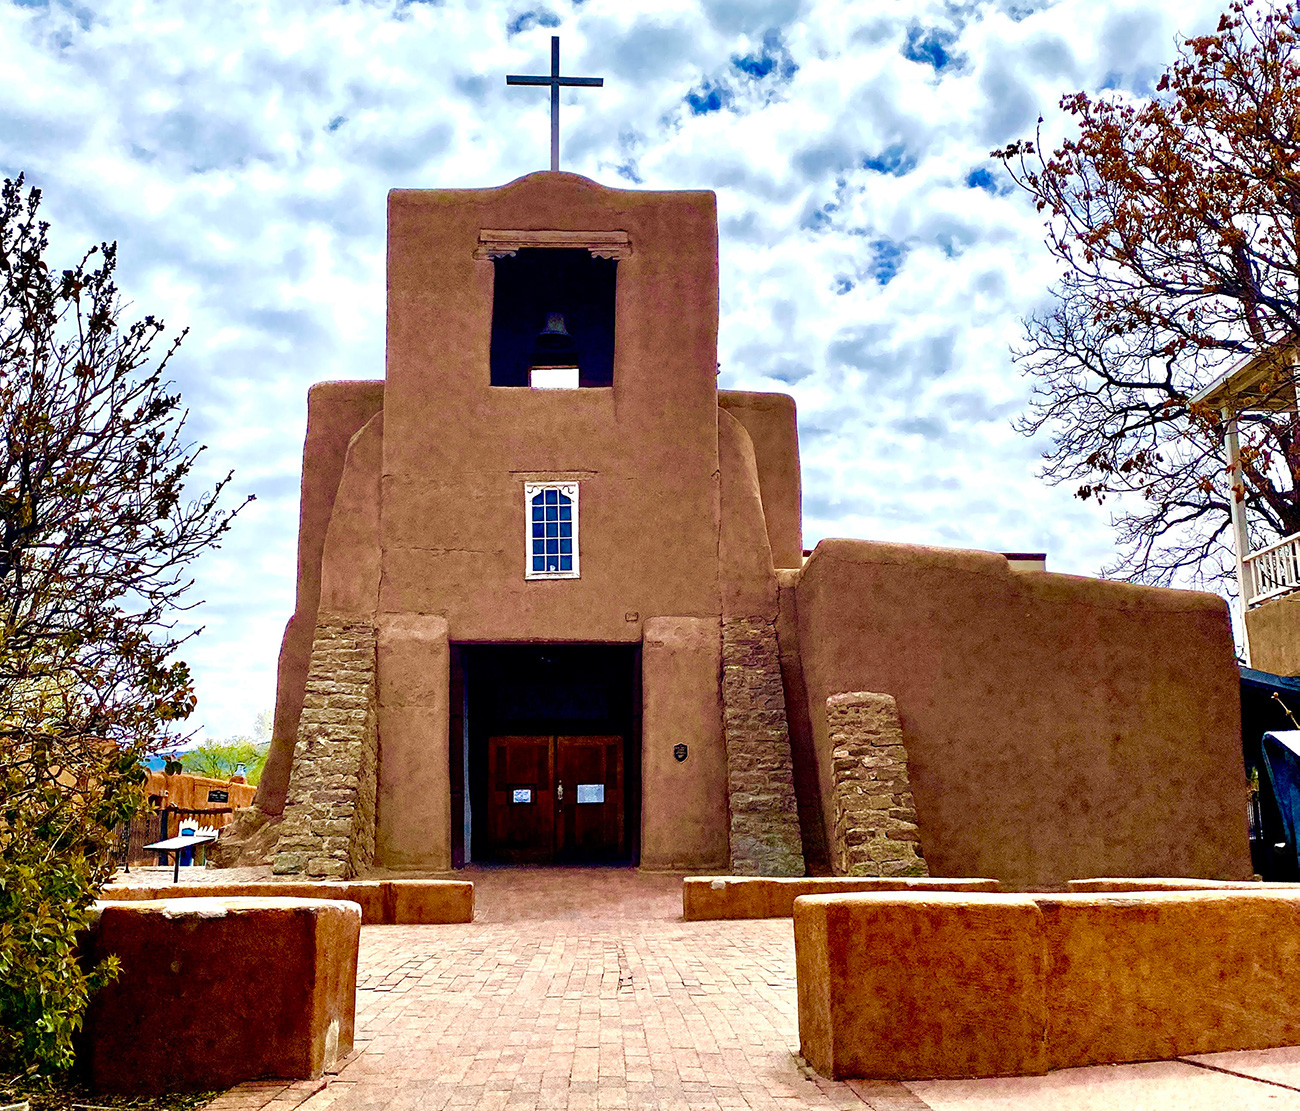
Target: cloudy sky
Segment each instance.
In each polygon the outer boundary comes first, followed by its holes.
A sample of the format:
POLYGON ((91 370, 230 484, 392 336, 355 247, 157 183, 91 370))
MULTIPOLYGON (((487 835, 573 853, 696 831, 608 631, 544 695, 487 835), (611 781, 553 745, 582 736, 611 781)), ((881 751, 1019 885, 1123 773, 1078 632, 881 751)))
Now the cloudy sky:
POLYGON ((1052 570, 1094 574, 1112 558, 1107 516, 1035 477, 1039 445, 1013 432, 1029 390, 1008 356, 1022 317, 1044 303, 1053 275, 1036 216, 987 153, 1032 131, 1041 113, 1049 136, 1059 134, 1058 97, 1077 88, 1148 94, 1179 36, 1212 30, 1223 0, 934 3, 921 0, 552 0, 546 5, 462 2, 246 0, 0 0, 6 96, 0 110, 0 172, 40 186, 58 263, 100 239, 120 242, 119 284, 133 306, 191 330, 173 369, 212 473, 235 468, 234 492, 258 495, 222 548, 199 566, 202 636, 187 652, 198 678, 199 722, 212 737, 247 731, 273 700, 279 636, 293 605, 298 489, 307 387, 318 380, 383 377, 385 197, 391 187, 491 186, 548 166, 548 98, 544 90, 504 86, 504 74, 547 70, 550 34, 561 34, 565 73, 605 77, 604 89, 564 92, 562 165, 611 186, 717 191, 722 258, 721 385, 793 393, 800 405, 806 544, 837 535, 1007 551, 1046 551, 1052 570))

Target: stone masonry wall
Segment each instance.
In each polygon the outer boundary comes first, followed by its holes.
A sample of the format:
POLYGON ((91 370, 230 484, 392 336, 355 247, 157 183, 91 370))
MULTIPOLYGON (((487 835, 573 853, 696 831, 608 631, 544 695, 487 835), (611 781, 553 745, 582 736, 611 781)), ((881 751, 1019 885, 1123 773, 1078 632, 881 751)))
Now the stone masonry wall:
POLYGON ((724 620, 722 649, 724 722, 728 771, 731 864, 734 875, 803 876, 805 871, 793 778, 793 766, 774 624, 760 617, 739 617, 724 620))
POLYGON ((894 698, 884 693, 852 692, 833 695, 827 699, 827 722, 833 758, 835 823, 831 847, 832 866, 836 875, 891 876, 925 876, 930 874, 922 853, 899 716, 894 698))
POLYGON ((348 878, 368 871, 374 860, 378 746, 376 715, 376 632, 372 625, 322 614, 318 619, 295 747, 285 810, 273 862, 274 873, 348 878))

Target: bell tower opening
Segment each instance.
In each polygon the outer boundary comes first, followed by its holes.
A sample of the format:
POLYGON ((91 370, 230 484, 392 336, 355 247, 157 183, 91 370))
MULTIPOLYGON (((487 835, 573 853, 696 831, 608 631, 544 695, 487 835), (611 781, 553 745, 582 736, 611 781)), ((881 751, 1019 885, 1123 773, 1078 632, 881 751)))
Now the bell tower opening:
POLYGON ((614 318, 617 259, 596 257, 587 249, 522 247, 514 254, 494 258, 494 289, 490 361, 492 385, 547 388, 608 387, 613 383, 615 324, 614 318))

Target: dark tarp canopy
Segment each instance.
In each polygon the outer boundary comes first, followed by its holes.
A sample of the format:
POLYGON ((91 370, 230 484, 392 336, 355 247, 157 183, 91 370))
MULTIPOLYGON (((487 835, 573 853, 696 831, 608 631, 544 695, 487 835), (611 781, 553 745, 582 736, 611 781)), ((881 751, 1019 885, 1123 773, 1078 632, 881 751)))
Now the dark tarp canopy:
POLYGON ((1290 862, 1297 862, 1297 827, 1300 823, 1300 730, 1277 730, 1263 733, 1261 745, 1264 766, 1280 815, 1286 846, 1282 852, 1290 862))

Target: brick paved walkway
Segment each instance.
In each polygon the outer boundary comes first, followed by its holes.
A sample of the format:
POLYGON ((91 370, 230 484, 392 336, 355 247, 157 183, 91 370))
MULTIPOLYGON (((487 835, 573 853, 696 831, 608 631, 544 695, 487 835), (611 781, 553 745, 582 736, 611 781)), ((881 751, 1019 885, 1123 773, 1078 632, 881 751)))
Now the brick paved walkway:
MULTIPOLYGON (((437 1111, 441 1109, 686 1111, 799 1108, 866 1108, 853 1090, 801 1071, 798 1061, 792 928, 788 920, 688 923, 681 920, 681 878, 610 869, 476 869, 476 922, 465 925, 364 927, 361 940, 356 1053, 322 1091, 304 1083, 283 1092, 240 1087, 210 1106, 211 1111, 246 1109, 437 1111)), ((895 1084, 899 1110, 925 1107, 895 1084)))
POLYGON ((966 1082, 829 1082, 800 1067, 791 921, 682 922, 680 877, 642 875, 630 870, 475 869, 477 921, 463 926, 365 926, 361 936, 356 1050, 333 1077, 290 1085, 260 1082, 240 1086, 208 1105, 208 1111, 524 1111, 535 1108, 580 1111, 740 1111, 747 1109, 839 1108, 848 1111, 956 1111, 968 1108, 1139 1109, 1300 1108, 1300 1059, 1290 1050, 1269 1051, 1254 1062, 1221 1061, 1234 1075, 1181 1062, 1071 1070, 1036 1078, 966 1082))

